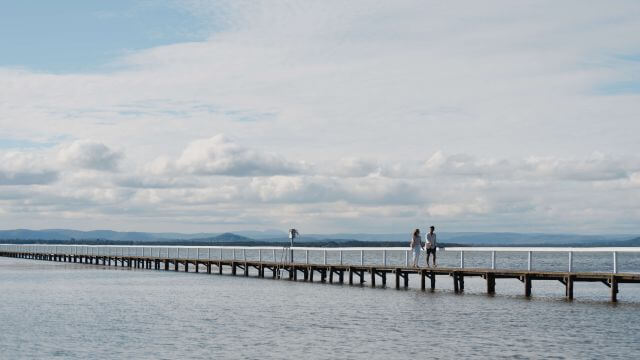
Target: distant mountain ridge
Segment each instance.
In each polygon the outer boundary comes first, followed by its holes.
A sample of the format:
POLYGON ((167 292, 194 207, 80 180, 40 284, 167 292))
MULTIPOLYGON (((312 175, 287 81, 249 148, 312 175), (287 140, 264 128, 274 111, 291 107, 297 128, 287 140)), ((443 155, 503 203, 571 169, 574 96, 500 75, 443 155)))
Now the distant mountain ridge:
MULTIPOLYGON (((194 233, 190 234, 170 232, 162 233, 140 232, 122 232, 110 230, 99 230, 85 231, 66 229, 46 229, 40 230, 15 229, 11 230, 0 230, 0 241, 11 242, 34 242, 41 241, 50 242, 59 241, 67 243, 79 242, 106 243, 167 243, 178 244, 182 242, 197 244, 241 244, 246 245, 288 243, 287 233, 277 230, 255 231, 242 231, 222 233, 194 233)), ((640 246, 640 237, 636 235, 596 235, 490 232, 444 232, 438 234, 438 240, 442 243, 461 245, 516 246, 640 246)), ((352 244, 366 244, 372 242, 379 246, 383 244, 401 244, 409 241, 409 234, 368 234, 364 233, 318 234, 303 234, 297 239, 297 244, 325 244, 329 245, 352 244)))

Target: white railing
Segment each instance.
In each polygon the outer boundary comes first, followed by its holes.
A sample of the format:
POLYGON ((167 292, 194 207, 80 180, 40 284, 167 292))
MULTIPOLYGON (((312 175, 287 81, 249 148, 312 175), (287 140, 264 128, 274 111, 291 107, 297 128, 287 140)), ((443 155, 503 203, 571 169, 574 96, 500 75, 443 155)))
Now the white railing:
MULTIPOLYGON (((407 247, 353 247, 331 248, 307 247, 281 247, 222 246, 180 246, 108 245, 41 245, 31 244, 27 245, 5 244, 0 244, 0 251, 70 255, 119 256, 131 256, 154 257, 165 259, 239 260, 247 261, 247 253, 251 255, 250 260, 281 262, 291 262, 290 255, 290 250, 295 251, 294 263, 312 264, 312 256, 316 263, 328 264, 328 256, 335 258, 333 264, 366 264, 386 266, 390 264, 397 265, 402 263, 408 268, 411 255, 411 249, 407 247), (365 262, 365 254, 370 261, 365 262), (345 263, 345 254, 348 258, 345 263)), ((582 248, 560 247, 449 247, 438 249, 439 253, 443 251, 447 253, 459 252, 459 268, 465 268, 465 253, 483 252, 490 253, 491 259, 491 269, 496 269, 496 257, 498 253, 527 253, 527 270, 533 270, 534 253, 568 253, 568 271, 573 272, 574 253, 610 253, 613 257, 612 273, 618 273, 618 253, 640 253, 640 247, 602 247, 582 248)))
POLYGON ((344 265, 344 254, 359 257, 360 266, 365 264, 365 254, 374 253, 374 258, 379 259, 381 266, 387 266, 389 257, 393 255, 394 259, 402 258, 405 266, 409 266, 410 247, 346 247, 338 248, 263 246, 259 247, 245 246, 194 246, 114 245, 46 245, 30 244, 26 245, 6 244, 0 244, 0 251, 70 255, 109 256, 127 256, 156 257, 164 259, 181 259, 224 260, 247 260, 247 253, 252 252, 257 261, 290 262, 290 249, 296 254, 295 263, 310 264, 310 254, 315 254, 322 258, 322 264, 328 264, 328 255, 338 256, 337 264, 344 265), (300 255, 301 251, 304 255, 302 262, 300 255))
POLYGON ((496 253, 516 253, 527 252, 527 270, 531 271, 533 267, 533 253, 568 253, 568 272, 573 272, 573 253, 611 253, 613 257, 613 264, 612 273, 618 273, 618 253, 640 253, 640 247, 596 247, 584 248, 562 247, 451 247, 444 249, 447 251, 460 253, 460 268, 465 268, 465 252, 489 252, 491 255, 491 268, 496 269, 496 253))

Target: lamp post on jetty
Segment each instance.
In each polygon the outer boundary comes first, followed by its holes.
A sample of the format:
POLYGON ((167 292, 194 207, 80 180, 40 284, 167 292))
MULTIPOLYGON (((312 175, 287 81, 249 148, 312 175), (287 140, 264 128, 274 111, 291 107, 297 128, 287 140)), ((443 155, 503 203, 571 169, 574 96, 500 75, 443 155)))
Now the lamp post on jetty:
POLYGON ((291 228, 292 229, 289 229, 290 249, 290 262, 293 263, 293 259, 294 253, 293 249, 294 243, 295 238, 299 235, 299 233, 295 228, 291 228))

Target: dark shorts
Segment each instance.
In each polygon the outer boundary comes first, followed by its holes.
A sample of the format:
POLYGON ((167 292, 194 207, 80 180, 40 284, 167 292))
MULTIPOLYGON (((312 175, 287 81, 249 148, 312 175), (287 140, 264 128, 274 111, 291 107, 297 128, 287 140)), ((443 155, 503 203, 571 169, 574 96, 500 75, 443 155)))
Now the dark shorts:
POLYGON ((427 248, 426 251, 427 251, 427 255, 432 254, 432 252, 435 257, 436 253, 436 248, 427 248))

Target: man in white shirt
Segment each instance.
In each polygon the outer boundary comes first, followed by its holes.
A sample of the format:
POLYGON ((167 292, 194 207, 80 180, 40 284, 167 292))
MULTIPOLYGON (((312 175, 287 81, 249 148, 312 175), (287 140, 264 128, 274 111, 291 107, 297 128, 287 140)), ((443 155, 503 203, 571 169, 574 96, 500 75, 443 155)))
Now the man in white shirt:
POLYGON ((430 255, 433 254, 433 264, 435 268, 436 266, 436 236, 435 231, 434 233, 435 228, 434 226, 430 226, 430 232, 427 234, 426 239, 426 263, 428 268, 429 264, 430 255))

